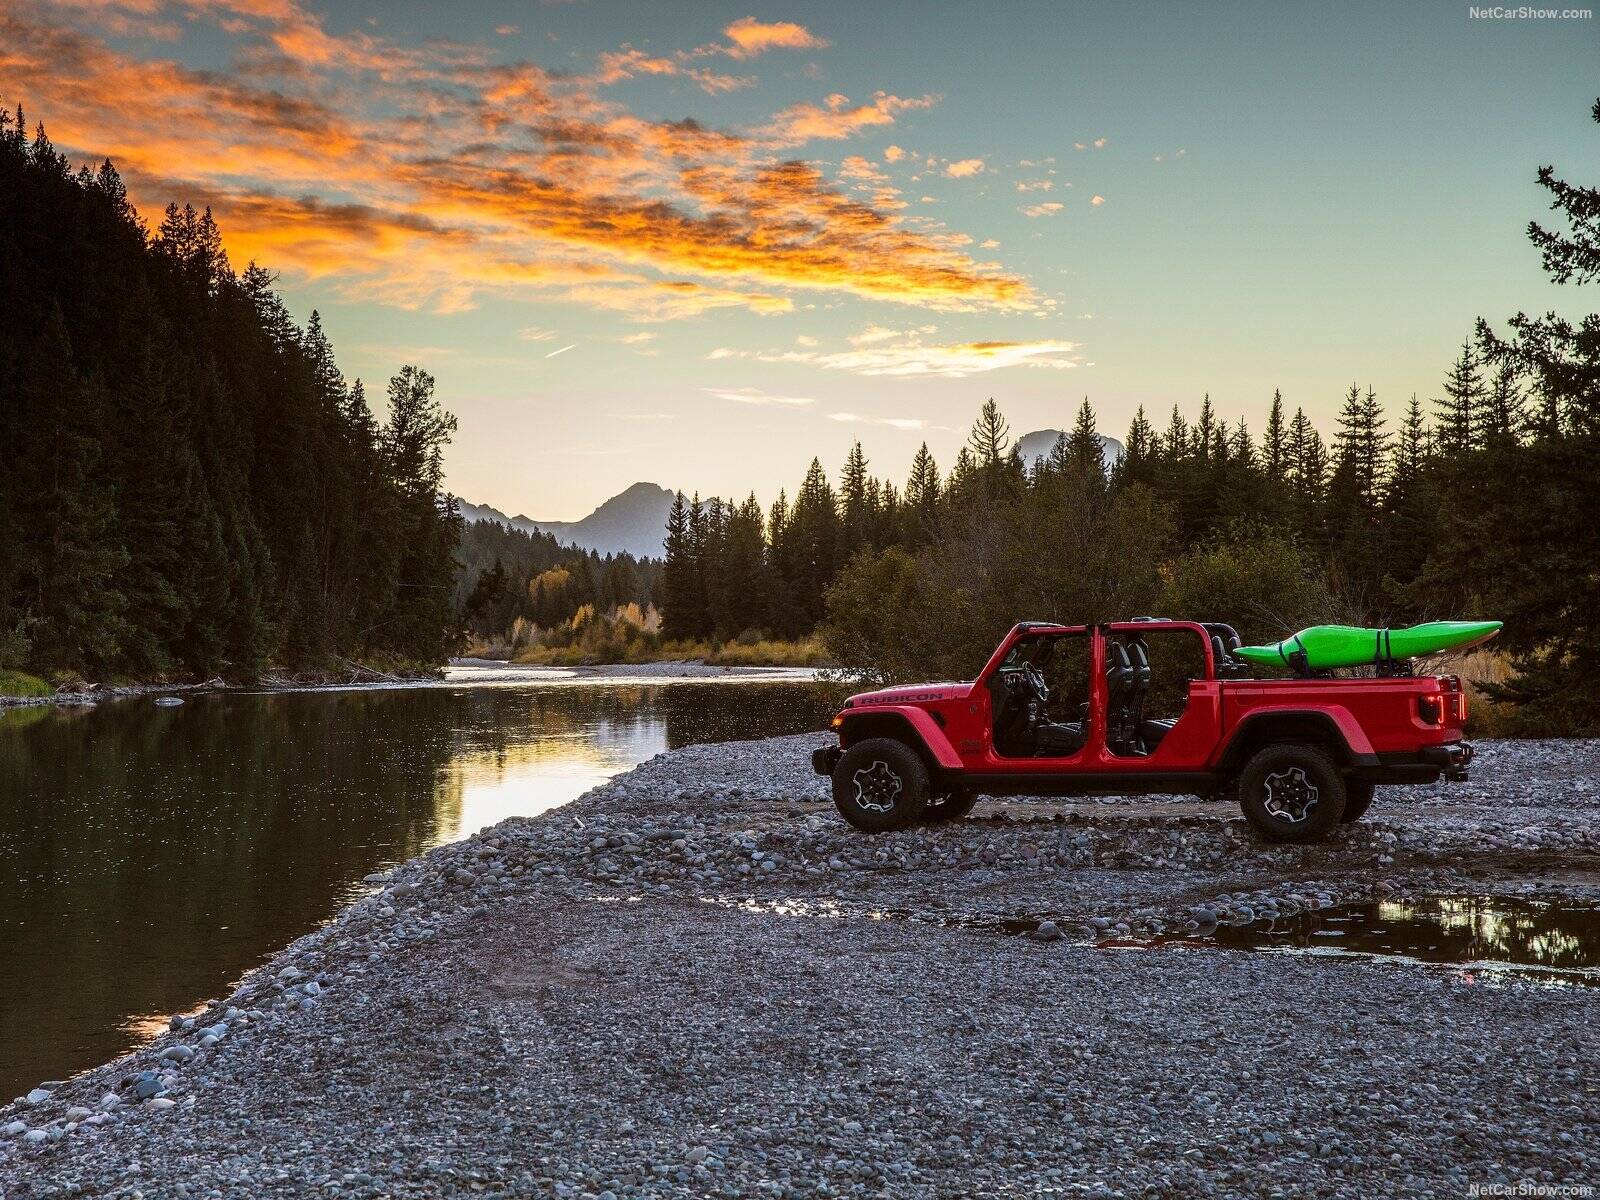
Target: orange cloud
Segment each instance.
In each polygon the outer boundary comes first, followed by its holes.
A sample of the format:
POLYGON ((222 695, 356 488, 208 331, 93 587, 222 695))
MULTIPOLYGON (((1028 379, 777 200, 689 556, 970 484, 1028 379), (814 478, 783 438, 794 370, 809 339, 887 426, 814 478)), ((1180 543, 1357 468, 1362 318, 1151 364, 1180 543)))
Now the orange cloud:
POLYGON ((234 70, 205 72, 168 58, 141 58, 110 47, 89 33, 91 0, 70 0, 40 16, 0 15, 0 74, 65 150, 115 158, 147 215, 172 198, 213 204, 235 263, 257 258, 292 273, 329 280, 347 294, 397 305, 459 311, 487 292, 569 300, 653 322, 733 307, 761 313, 789 311, 796 292, 830 292, 938 309, 1030 308, 1037 302, 1026 280, 968 257, 964 238, 925 218, 902 219, 899 194, 867 159, 850 158, 841 174, 860 195, 844 194, 809 163, 773 160, 773 149, 850 136, 936 102, 881 93, 859 106, 836 94, 819 105, 797 104, 750 130, 718 130, 694 120, 647 121, 596 91, 606 83, 639 74, 683 75, 712 92, 734 86, 671 57, 625 47, 601 56, 590 76, 560 75, 528 62, 496 63, 474 46, 400 46, 368 33, 333 34, 290 0, 119 0, 123 11, 211 20, 236 41, 234 70))
POLYGON ((803 26, 790 22, 763 23, 751 16, 734 21, 724 29, 724 34, 732 44, 724 52, 736 59, 752 58, 773 49, 821 49, 830 46, 829 42, 813 34, 803 26))
POLYGON ((765 128, 766 135, 779 145, 790 145, 812 140, 836 140, 849 138, 865 129, 893 124, 899 112, 931 108, 939 99, 932 95, 909 99, 878 92, 871 102, 852 107, 847 96, 837 93, 829 95, 822 106, 806 103, 793 105, 777 114, 765 128))
POLYGON ((1062 211, 1064 207, 1063 203, 1050 201, 1028 206, 1018 209, 1025 217, 1034 218, 1053 216, 1062 211))
POLYGON ((965 178, 974 176, 981 173, 984 169, 984 160, 980 158, 971 158, 948 163, 944 171, 945 175, 952 178, 965 178))
POLYGON ((678 73, 678 65, 673 59, 652 55, 625 45, 619 51, 602 53, 599 57, 595 81, 602 85, 612 84, 639 74, 674 75, 678 73))
MULTIPOLYGON (((789 351, 755 354, 758 360, 771 363, 802 363, 869 376, 919 377, 934 376, 956 378, 1017 366, 1068 369, 1079 365, 1071 355, 1079 348, 1076 343, 1053 340, 928 343, 915 333, 858 340, 853 349, 833 352, 789 351)), ((867 333, 891 333, 874 329, 867 333)))

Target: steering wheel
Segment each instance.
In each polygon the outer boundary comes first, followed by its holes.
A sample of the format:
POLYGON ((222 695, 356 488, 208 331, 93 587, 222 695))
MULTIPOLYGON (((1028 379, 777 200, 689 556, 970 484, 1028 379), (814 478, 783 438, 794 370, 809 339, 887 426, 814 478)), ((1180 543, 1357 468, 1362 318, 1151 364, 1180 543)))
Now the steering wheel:
POLYGON ((1048 703, 1050 692, 1042 673, 1034 664, 1027 664, 1024 668, 1024 673, 1036 700, 1042 705, 1048 703))

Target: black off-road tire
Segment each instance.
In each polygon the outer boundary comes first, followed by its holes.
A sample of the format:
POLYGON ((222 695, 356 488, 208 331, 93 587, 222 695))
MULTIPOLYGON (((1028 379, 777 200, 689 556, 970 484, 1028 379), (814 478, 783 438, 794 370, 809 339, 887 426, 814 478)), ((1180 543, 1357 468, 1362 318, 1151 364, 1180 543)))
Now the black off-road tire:
POLYGON ((1321 841, 1339 824, 1346 805, 1346 784, 1328 753, 1315 745, 1285 743, 1266 746, 1247 762, 1238 779, 1238 795, 1244 816, 1262 837, 1268 841, 1302 843, 1321 841))
POLYGON ((1346 802, 1341 818, 1341 823, 1349 824, 1359 820, 1366 813, 1372 802, 1376 786, 1370 781, 1348 777, 1345 782, 1346 792, 1346 802))
POLYGON ((849 825, 864 832, 879 833, 908 827, 923 819, 929 789, 927 769, 916 751, 901 741, 886 738, 872 738, 856 743, 843 753, 831 776, 835 805, 849 825))
POLYGON ((969 790, 958 788, 938 796, 930 796, 924 807, 924 820, 929 824, 953 822, 964 819, 972 810, 977 800, 977 794, 969 790))

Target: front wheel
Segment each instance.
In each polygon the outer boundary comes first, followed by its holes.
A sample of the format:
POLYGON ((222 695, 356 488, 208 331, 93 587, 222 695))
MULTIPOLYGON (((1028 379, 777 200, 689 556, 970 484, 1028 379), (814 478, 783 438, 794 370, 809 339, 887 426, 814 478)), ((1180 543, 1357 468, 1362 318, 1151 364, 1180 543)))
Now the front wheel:
POLYGON ((937 796, 930 796, 925 805, 924 818, 929 823, 957 822, 970 814, 977 800, 976 793, 963 789, 957 789, 937 796))
POLYGON ((856 743, 843 753, 832 775, 834 801, 841 814, 850 825, 863 832, 878 833, 909 827, 922 818, 928 793, 928 774, 922 760, 912 748, 895 739, 873 738, 856 743))
POLYGON ((1319 747, 1301 744, 1274 744, 1259 750, 1246 764, 1238 779, 1238 793, 1242 812, 1259 834, 1269 841, 1303 843, 1322 840, 1339 824, 1346 807, 1346 785, 1330 757, 1319 747))

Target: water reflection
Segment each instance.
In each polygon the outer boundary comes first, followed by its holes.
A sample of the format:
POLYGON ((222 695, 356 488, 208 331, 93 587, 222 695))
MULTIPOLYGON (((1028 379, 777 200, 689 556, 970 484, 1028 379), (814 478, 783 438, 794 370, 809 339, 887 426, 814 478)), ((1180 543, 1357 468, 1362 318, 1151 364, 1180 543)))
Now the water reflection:
POLYGON ((1590 903, 1541 901, 1504 896, 1464 895, 1423 898, 1415 901, 1358 904, 1247 927, 1223 927, 1215 934, 1218 944, 1237 949, 1275 949, 1328 954, 1353 954, 1407 959, 1426 963, 1463 965, 1490 971, 1506 971, 1574 982, 1600 982, 1600 907, 1590 903))
POLYGON ((132 700, 85 710, 0 711, 0 1090, 5 1096, 104 1060, 149 1035, 151 1023, 222 991, 248 967, 319 923, 360 888, 364 875, 517 813, 543 812, 668 747, 815 729, 825 725, 829 701, 809 685, 789 683, 522 684, 200 696, 175 709, 132 700))

